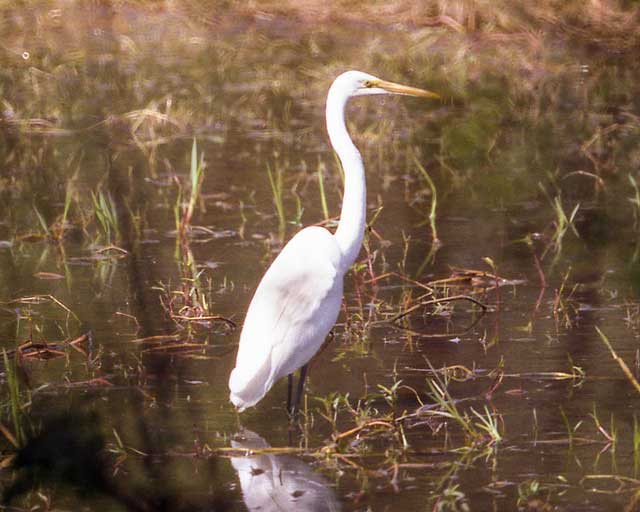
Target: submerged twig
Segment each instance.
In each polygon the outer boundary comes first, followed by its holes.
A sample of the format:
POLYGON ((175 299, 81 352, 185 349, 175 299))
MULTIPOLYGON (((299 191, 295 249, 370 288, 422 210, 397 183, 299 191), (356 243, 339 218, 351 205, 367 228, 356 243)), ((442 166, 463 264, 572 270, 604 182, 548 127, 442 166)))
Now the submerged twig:
POLYGON ((422 301, 399 313, 390 319, 384 320, 387 322, 392 323, 408 315, 418 309, 424 306, 441 303, 462 300, 467 300, 479 306, 485 311, 488 309, 488 306, 473 297, 466 295, 455 295, 455 296, 432 299, 427 301, 422 301))
POLYGON ((0 304, 40 304, 44 302, 51 302, 55 304, 65 311, 69 315, 73 316, 79 323, 81 321, 76 314, 68 307, 62 302, 54 296, 50 294, 37 294, 39 295, 34 295, 20 298, 5 302, 0 304))
POLYGON ((384 427, 388 429, 392 429, 396 427, 391 423, 385 421, 379 420, 374 420, 362 425, 353 428, 349 430, 336 435, 334 438, 335 442, 350 436, 356 434, 364 429, 376 426, 384 427))
POLYGON ((222 322, 226 324, 230 327, 235 329, 237 326, 237 324, 231 320, 225 317, 218 315, 187 316, 183 315, 171 315, 172 320, 179 320, 189 322, 199 322, 214 321, 218 321, 222 322))

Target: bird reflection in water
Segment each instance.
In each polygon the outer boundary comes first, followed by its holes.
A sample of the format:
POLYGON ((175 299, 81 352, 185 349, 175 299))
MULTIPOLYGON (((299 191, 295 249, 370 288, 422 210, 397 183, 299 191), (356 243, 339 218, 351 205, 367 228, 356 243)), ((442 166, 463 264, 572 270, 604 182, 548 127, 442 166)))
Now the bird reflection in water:
MULTIPOLYGON (((244 502, 248 510, 265 512, 294 510, 320 512, 341 510, 340 505, 328 481, 312 470, 310 466, 295 456, 270 453, 232 457, 231 462, 239 477, 244 502)), ((264 439, 255 433, 245 429, 238 433, 231 442, 232 447, 250 450, 259 450, 271 447, 264 439)))

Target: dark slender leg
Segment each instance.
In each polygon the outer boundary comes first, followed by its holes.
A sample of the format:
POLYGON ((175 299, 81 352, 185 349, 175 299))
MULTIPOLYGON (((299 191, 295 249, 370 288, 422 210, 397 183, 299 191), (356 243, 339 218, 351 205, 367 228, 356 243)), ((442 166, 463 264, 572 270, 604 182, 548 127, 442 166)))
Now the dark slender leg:
POLYGON ((307 371, 307 364, 301 367, 299 374, 299 378, 297 387, 297 391, 292 413, 294 417, 297 416, 302 395, 304 391, 304 382, 306 377, 307 371))
POLYGON ((288 385, 287 406, 287 410, 289 414, 293 414, 292 404, 293 382, 293 374, 288 374, 287 378, 288 380, 288 385))

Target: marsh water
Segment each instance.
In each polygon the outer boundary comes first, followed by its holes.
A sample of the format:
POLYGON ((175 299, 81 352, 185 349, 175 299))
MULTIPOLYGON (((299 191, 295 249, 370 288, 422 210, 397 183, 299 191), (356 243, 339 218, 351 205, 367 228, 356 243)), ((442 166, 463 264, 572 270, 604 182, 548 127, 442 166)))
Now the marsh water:
MULTIPOLYGON (((92 415, 104 442, 109 476, 121 494, 169 496, 170 510, 635 510, 640 492, 640 434, 636 423, 640 304, 640 194, 636 185, 640 153, 637 55, 576 41, 562 31, 509 37, 459 33, 446 27, 326 17, 315 21, 290 13, 193 2, 184 6, 41 2, 31 7, 2 6, 0 189, 0 339, 12 372, 3 364, 3 486, 7 489, 18 475, 8 463, 16 447, 45 428, 51 417, 92 415), (302 416, 292 427, 285 412, 286 382, 279 382, 258 406, 238 415, 229 402, 227 385, 245 311, 261 275, 287 239, 303 226, 321 223, 332 230, 340 210, 342 177, 324 130, 324 96, 333 78, 346 69, 362 69, 384 78, 440 92, 443 102, 396 97, 356 99, 348 106, 349 127, 367 168, 369 229, 358 262, 346 277, 343 310, 326 349, 312 363, 302 416), (179 226, 190 192, 193 139, 204 176, 189 228, 181 234, 179 226), (18 374, 20 415, 12 415, 10 374, 18 374), (604 342, 605 337, 630 370, 627 376, 604 342)), ((125 510, 128 502, 99 489, 87 489, 63 472, 12 500, 16 509, 125 510)), ((62 435, 61 453, 79 448, 62 435)))

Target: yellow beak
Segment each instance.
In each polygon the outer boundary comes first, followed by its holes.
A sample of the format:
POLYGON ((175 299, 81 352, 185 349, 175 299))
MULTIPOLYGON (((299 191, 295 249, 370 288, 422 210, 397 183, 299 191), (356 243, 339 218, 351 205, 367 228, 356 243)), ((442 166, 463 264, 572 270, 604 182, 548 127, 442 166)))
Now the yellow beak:
POLYGON ((397 94, 421 97, 437 99, 442 98, 437 93, 422 89, 382 80, 372 81, 372 86, 382 89, 390 93, 397 94))

